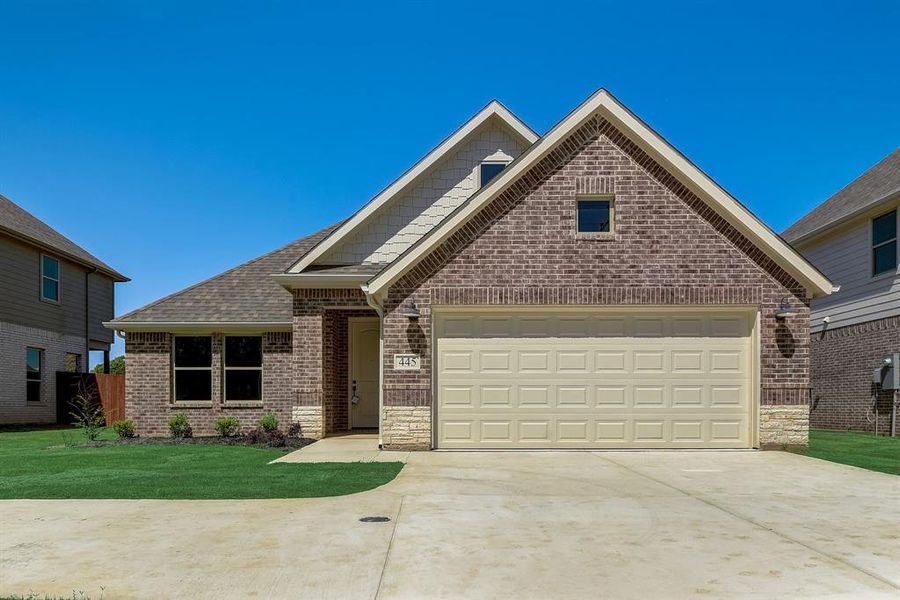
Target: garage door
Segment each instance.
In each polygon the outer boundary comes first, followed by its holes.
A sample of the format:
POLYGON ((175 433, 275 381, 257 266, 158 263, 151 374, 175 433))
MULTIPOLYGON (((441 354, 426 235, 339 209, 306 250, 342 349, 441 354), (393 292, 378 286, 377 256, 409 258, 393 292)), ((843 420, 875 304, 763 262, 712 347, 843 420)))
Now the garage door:
POLYGON ((693 313, 662 314, 558 313, 438 313, 435 322, 437 365, 437 446, 441 448, 741 448, 751 446, 751 315, 700 311, 693 313))

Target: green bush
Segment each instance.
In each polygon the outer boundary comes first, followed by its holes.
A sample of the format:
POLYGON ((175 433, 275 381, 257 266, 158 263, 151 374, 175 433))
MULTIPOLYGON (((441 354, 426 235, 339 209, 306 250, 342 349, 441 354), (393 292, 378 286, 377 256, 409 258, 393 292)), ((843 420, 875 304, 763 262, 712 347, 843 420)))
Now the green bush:
POLYGON ((119 420, 112 423, 112 427, 117 435, 118 439, 132 438, 136 437, 135 425, 132 420, 119 420))
POLYGON ((179 413, 172 416, 168 421, 169 429, 172 437, 177 438, 188 438, 192 437, 192 429, 185 414, 179 413))
POLYGON ((215 423, 215 428, 219 435, 223 437, 234 437, 240 432, 240 423, 238 419, 232 416, 229 416, 218 419, 215 423))
POLYGON ((270 433, 278 430, 279 422, 276 416, 272 413, 268 413, 261 418, 258 422, 258 426, 265 432, 270 433))

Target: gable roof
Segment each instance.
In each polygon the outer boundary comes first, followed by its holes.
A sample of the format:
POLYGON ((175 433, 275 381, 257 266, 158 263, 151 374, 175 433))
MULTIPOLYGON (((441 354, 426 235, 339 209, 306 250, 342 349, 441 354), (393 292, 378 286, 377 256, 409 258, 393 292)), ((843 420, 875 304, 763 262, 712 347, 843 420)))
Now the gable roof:
POLYGON ((63 235, 4 196, 0 193, 0 230, 14 237, 52 253, 58 254, 65 257, 74 262, 96 269, 117 282, 125 282, 129 279, 63 235))
POLYGON ((803 241, 900 195, 900 148, 898 148, 835 194, 801 218, 783 232, 782 236, 793 244, 803 241))
POLYGON ((625 107, 606 90, 599 89, 529 148, 488 184, 478 191, 433 229, 364 286, 366 293, 374 295, 384 294, 388 287, 466 223, 471 218, 507 189, 530 168, 547 155, 583 124, 598 114, 614 125, 664 168, 767 254, 780 266, 804 285, 812 297, 830 294, 833 287, 829 280, 758 218, 625 107))
POLYGON ((292 319, 292 294, 277 283, 270 275, 282 271, 333 231, 339 224, 335 224, 240 265, 213 277, 114 319, 104 325, 115 329, 140 330, 143 322, 147 329, 159 330, 160 326, 183 326, 187 324, 236 325, 264 324, 270 326, 290 326, 292 319))
POLYGON ((309 252, 286 270, 287 273, 299 274, 309 267, 313 262, 335 246, 391 200, 403 191, 421 175, 448 155, 470 134, 489 119, 498 119, 530 145, 540 137, 536 133, 497 100, 493 100, 434 148, 419 161, 372 199, 309 252))

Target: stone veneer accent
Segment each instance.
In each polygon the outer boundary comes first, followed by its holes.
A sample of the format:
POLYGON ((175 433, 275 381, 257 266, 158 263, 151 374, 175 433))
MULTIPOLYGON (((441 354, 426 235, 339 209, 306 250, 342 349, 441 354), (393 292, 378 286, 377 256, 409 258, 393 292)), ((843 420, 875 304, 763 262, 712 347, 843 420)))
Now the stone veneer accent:
POLYGON ((382 441, 385 448, 404 450, 419 450, 431 448, 432 432, 431 406, 384 406, 382 412, 382 441))
POLYGON ((222 356, 223 334, 213 333, 212 402, 173 402, 171 353, 172 345, 172 334, 164 332, 127 332, 126 337, 126 416, 134 420, 139 434, 151 436, 168 435, 168 419, 174 414, 181 412, 187 416, 195 435, 213 435, 215 421, 224 416, 233 416, 239 419, 243 429, 250 429, 264 414, 274 413, 285 427, 292 419, 292 334, 288 332, 271 332, 263 334, 263 402, 225 403, 222 396, 222 356))
POLYGON ((900 315, 834 329, 827 329, 811 336, 812 359, 811 374, 813 400, 810 416, 811 427, 838 430, 857 430, 875 432, 874 413, 869 413, 873 397, 877 393, 878 423, 878 433, 888 435, 890 430, 892 391, 878 390, 872 382, 872 373, 881 357, 892 351, 900 351, 900 315))
MULTIPOLYGON (((607 122, 598 118, 588 122, 394 284, 385 303, 384 410, 395 407, 427 407, 431 406, 432 364, 431 331, 432 307, 442 305, 726 305, 757 306, 761 314, 761 401, 769 406, 794 406, 766 415, 767 437, 781 418, 785 429, 800 427, 790 435, 791 443, 805 443, 805 422, 795 418, 809 398, 809 304, 805 289, 769 257, 607 122), (576 235, 576 193, 615 190, 615 232, 607 236, 581 237, 576 235), (421 371, 392 371, 392 355, 409 352, 421 355, 421 371), (797 315, 779 322, 773 316, 784 297, 799 311, 797 315), (402 317, 396 309, 411 299, 423 315, 415 322, 402 317)), ((419 449, 428 448, 431 439, 397 431, 388 434, 386 424, 382 436, 386 439, 419 440, 419 449)), ((413 426, 398 418, 390 427, 413 426)))
POLYGON ((762 405, 760 409, 759 426, 759 440, 761 449, 780 449, 798 447, 805 447, 808 443, 809 421, 809 405, 762 405))

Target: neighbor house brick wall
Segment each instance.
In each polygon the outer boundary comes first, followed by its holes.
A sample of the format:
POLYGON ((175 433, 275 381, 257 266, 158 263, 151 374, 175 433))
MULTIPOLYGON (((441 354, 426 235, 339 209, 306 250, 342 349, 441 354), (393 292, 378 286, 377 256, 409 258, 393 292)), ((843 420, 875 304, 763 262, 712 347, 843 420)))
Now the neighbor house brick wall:
POLYGON ((875 431, 875 415, 873 406, 873 397, 877 396, 878 422, 878 433, 889 434, 892 397, 892 392, 878 389, 872 382, 872 375, 880 360, 887 353, 900 351, 900 315, 815 333, 811 337, 812 357, 811 376, 813 401, 810 416, 810 423, 813 428, 845 430, 875 431))
MULTIPOLYGON (((808 397, 809 375, 808 299, 804 288, 740 233, 604 120, 591 120, 393 285, 385 305, 384 418, 399 427, 419 429, 426 410, 417 411, 417 419, 407 419, 408 407, 431 407, 432 364, 431 331, 432 308, 441 305, 674 305, 707 304, 756 306, 761 311, 761 401, 772 407, 804 407, 808 397), (615 233, 607 236, 576 237, 576 193, 600 188, 615 195, 615 233), (410 352, 421 355, 421 371, 393 371, 392 355, 410 352), (413 300, 423 315, 414 322, 400 315, 396 308, 413 300), (773 316, 784 297, 799 313, 780 322, 773 316)), ((766 421, 767 444, 805 444, 805 429, 799 434, 784 423, 797 423, 797 408, 781 413, 772 408, 766 421)), ((385 425, 384 439, 418 440, 414 445, 426 449, 431 439, 410 432, 388 432, 385 425)))
POLYGON ((78 354, 83 365, 85 361, 85 338, 7 322, 0 322, 0 383, 0 424, 55 423, 57 416, 56 385, 56 371, 66 371, 65 357, 67 353, 78 354), (43 350, 40 402, 30 402, 26 401, 26 354, 28 346, 43 350))
POLYGON ((239 419, 243 430, 252 428, 264 414, 275 413, 284 428, 291 422, 293 405, 292 382, 292 334, 288 332, 268 332, 263 334, 263 402, 224 402, 222 390, 223 365, 222 358, 223 334, 213 334, 212 402, 173 402, 171 351, 173 334, 162 332, 128 332, 126 338, 126 416, 134 421, 140 435, 168 435, 168 418, 177 413, 185 413, 196 435, 210 435, 215 433, 214 425, 216 420, 225 416, 233 416, 239 419))

